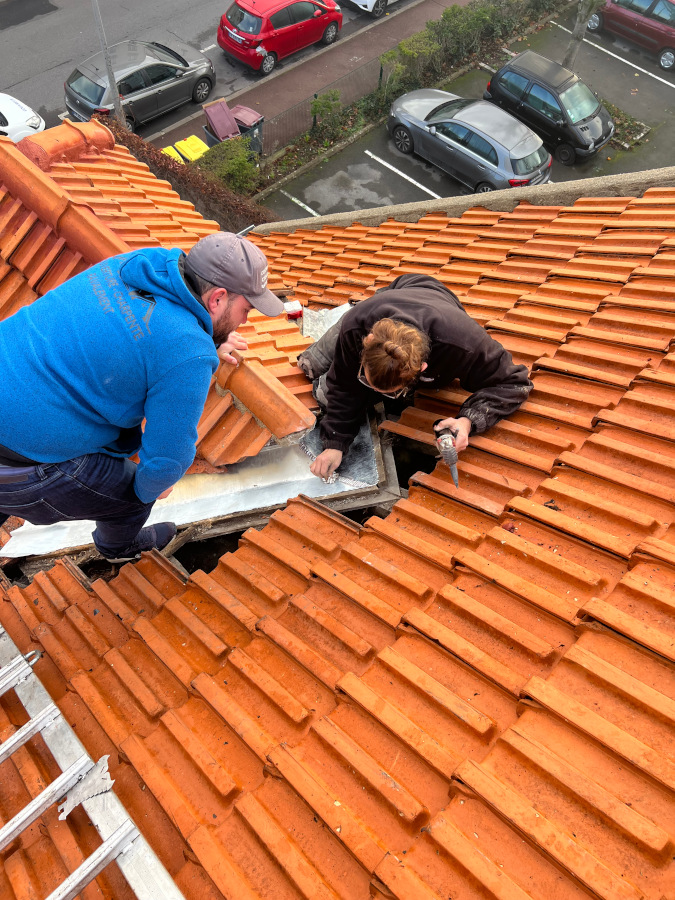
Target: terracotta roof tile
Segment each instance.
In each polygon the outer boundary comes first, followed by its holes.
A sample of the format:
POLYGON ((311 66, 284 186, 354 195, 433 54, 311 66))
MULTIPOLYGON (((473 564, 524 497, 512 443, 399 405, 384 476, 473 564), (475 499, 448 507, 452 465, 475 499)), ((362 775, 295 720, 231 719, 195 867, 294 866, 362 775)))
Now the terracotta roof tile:
MULTIPOLYGON (((230 897, 392 897, 411 900, 487 895, 513 900, 593 897, 659 900, 672 894, 675 775, 671 755, 674 713, 675 445, 672 417, 674 381, 669 265, 653 265, 668 229, 634 215, 671 203, 674 193, 647 194, 643 204, 595 197, 563 210, 520 205, 507 214, 477 209, 457 221, 438 216, 371 229, 360 227, 254 238, 285 251, 284 269, 310 300, 321 277, 323 305, 369 294, 409 263, 429 271, 444 257, 440 278, 454 265, 467 308, 532 368, 535 387, 523 409, 472 441, 460 458, 458 491, 444 463, 411 477, 408 494, 385 519, 373 516, 361 527, 303 497, 274 514, 262 531, 248 530, 235 552, 225 554, 213 571, 185 578, 156 552, 92 586, 71 563, 60 563, 25 587, 7 589, 0 619, 23 648, 44 647, 38 670, 92 752, 114 752, 116 787, 190 900, 230 897), (510 241, 509 255, 496 266, 488 259, 510 241)), ((284 321, 256 321, 251 320, 249 368, 281 377, 305 409, 312 403, 293 359, 303 344, 284 321)), ((433 446, 432 421, 456 413, 466 394, 456 384, 439 392, 417 392, 414 405, 385 429, 433 446)))

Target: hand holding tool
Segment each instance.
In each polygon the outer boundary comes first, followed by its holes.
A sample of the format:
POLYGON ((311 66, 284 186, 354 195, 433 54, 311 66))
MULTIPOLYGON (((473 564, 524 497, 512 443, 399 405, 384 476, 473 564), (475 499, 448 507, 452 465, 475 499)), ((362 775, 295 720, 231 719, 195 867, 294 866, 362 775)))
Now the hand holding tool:
MULTIPOLYGON (((435 431, 436 437, 436 444, 444 461, 449 468, 455 485, 458 489, 458 474, 457 465, 458 457, 455 442, 458 432, 450 428, 446 428, 439 431, 435 431)), ((434 425, 434 431, 436 425, 443 419, 439 419, 434 425)))

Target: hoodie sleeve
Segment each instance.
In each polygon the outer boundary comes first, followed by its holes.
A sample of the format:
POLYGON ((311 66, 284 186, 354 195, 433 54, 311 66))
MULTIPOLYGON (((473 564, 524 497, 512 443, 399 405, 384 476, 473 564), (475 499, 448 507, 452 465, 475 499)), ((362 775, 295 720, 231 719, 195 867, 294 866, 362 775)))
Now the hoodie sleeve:
POLYGON ((335 349, 333 361, 326 377, 326 391, 328 399, 328 407, 320 426, 323 449, 337 449, 345 453, 357 434, 364 417, 370 392, 358 381, 362 344, 362 336, 358 329, 341 331, 335 349))
POLYGON ((527 398, 533 386, 525 366, 514 364, 510 353, 485 332, 471 354, 467 356, 459 379, 462 388, 471 393, 460 409, 457 417, 468 417, 472 423, 472 433, 482 433, 502 419, 516 411, 527 398))
POLYGON ((190 359, 173 368, 152 386, 147 396, 144 410, 146 422, 134 484, 136 494, 143 503, 153 503, 164 490, 175 484, 189 467, 194 459, 197 440, 197 425, 202 414, 214 369, 213 360, 204 356, 190 359))

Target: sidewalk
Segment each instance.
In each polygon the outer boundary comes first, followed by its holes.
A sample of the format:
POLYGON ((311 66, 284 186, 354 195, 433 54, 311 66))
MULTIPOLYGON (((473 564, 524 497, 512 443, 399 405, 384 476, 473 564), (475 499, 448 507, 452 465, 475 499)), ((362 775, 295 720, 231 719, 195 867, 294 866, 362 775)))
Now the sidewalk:
MULTIPOLYGON (((254 87, 230 94, 226 99, 229 104, 237 103, 257 110, 269 120, 284 112, 348 74, 393 48, 401 41, 422 30, 427 21, 440 18, 444 9, 453 5, 466 5, 469 0, 420 0, 398 11, 395 4, 383 20, 376 21, 349 37, 339 39, 337 43, 314 54, 310 58, 294 64, 291 57, 282 70, 269 77, 262 77, 254 87)), ((202 135, 202 126, 207 121, 201 111, 168 129, 150 136, 146 139, 155 145, 163 147, 194 134, 202 135)))

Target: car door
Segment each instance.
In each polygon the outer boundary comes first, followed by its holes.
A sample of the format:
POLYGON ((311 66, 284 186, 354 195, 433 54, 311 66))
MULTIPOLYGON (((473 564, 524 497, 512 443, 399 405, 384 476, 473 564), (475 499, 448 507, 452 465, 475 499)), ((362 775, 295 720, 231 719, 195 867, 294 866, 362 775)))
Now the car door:
POLYGON ((667 47, 672 48, 675 44, 675 5, 667 0, 658 0, 640 23, 640 32, 644 39, 643 47, 655 53, 667 47))
POLYGON ((646 12, 651 7, 654 0, 615 0, 608 9, 601 11, 607 18, 608 25, 612 32, 625 37, 633 42, 643 46, 646 38, 642 30, 642 23, 646 12))
POLYGON ((282 58, 293 52, 296 48, 294 32, 296 27, 290 16, 290 7, 286 6, 269 17, 269 21, 272 33, 269 37, 264 39, 264 45, 268 52, 273 52, 277 54, 278 58, 282 58))
POLYGON ((499 187, 502 180, 498 173, 498 155, 494 146, 483 136, 470 129, 455 157, 456 165, 455 176, 465 184, 473 189, 482 183, 487 183, 494 187, 499 187))
POLYGON ((319 15, 315 16, 319 9, 316 5, 308 0, 300 0, 291 5, 289 9, 291 20, 295 23, 294 36, 295 50, 301 49, 320 40, 323 32, 323 16, 319 15))
POLYGON ((497 89, 494 93, 494 101, 500 106, 508 111, 513 112, 515 111, 525 95, 529 84, 529 78, 523 75, 513 71, 505 71, 499 78, 497 82, 497 89))
POLYGON ((558 142, 561 125, 566 121, 562 110, 556 97, 544 87, 535 82, 533 82, 517 108, 516 114, 519 119, 529 125, 544 141, 554 145, 558 142))
POLYGON ((418 154, 454 177, 457 169, 461 167, 457 159, 458 155, 461 151, 462 143, 469 135, 469 130, 465 125, 452 121, 438 122, 431 126, 435 133, 427 128, 422 131, 418 154))
POLYGON ((141 123, 153 118, 157 113, 157 98, 153 88, 145 77, 144 70, 140 69, 127 75, 119 81, 117 85, 123 109, 126 115, 131 116, 136 122, 141 123))
POLYGON ((178 106, 190 99, 191 93, 190 79, 185 74, 184 70, 178 67, 164 63, 156 63, 148 66, 144 69, 147 78, 157 98, 157 114, 161 114, 178 106))

